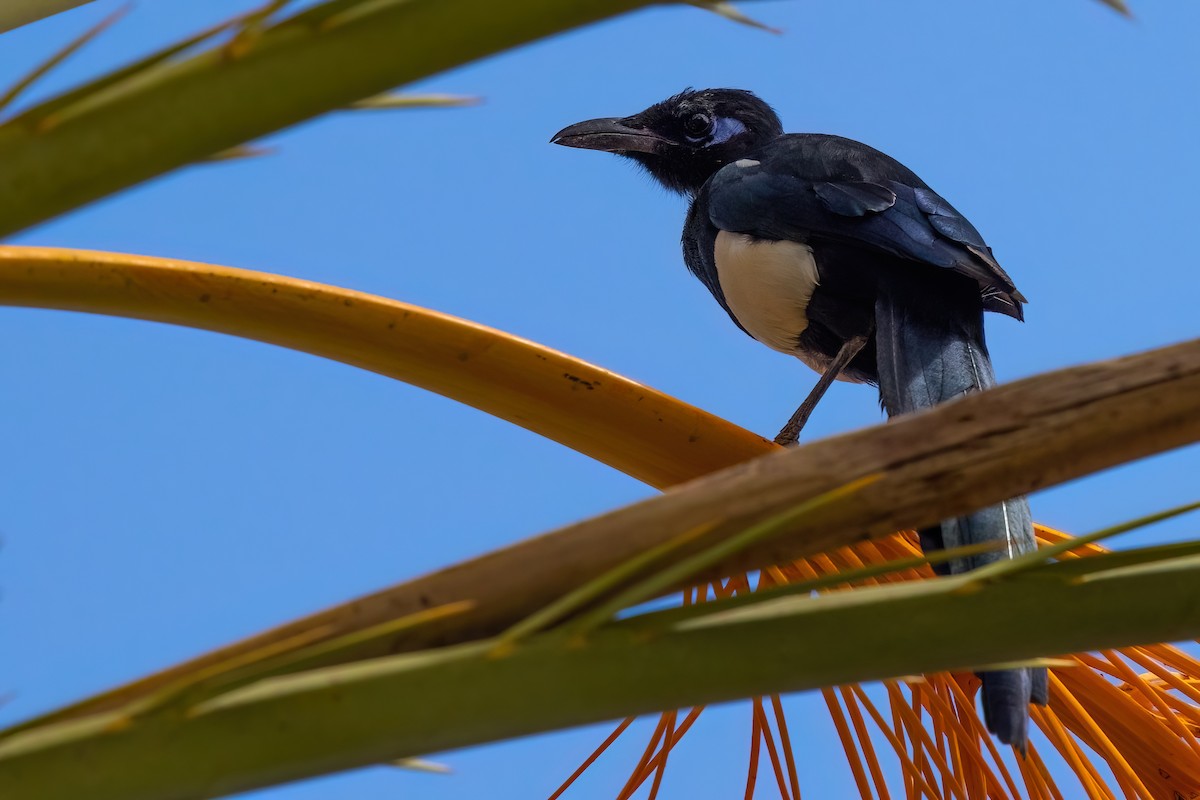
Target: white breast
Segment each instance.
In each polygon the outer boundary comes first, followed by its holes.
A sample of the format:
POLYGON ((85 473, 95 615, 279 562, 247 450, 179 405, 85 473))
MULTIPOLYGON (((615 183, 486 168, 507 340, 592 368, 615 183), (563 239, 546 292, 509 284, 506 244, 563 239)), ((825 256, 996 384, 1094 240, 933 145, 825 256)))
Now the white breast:
POLYGON ((823 369, 813 363, 809 355, 798 349, 797 337, 808 325, 807 306, 819 281, 811 247, 797 242, 759 240, 747 235, 721 231, 716 238, 714 255, 720 285, 728 305, 739 324, 757 340, 779 351, 799 357, 815 369, 823 369))

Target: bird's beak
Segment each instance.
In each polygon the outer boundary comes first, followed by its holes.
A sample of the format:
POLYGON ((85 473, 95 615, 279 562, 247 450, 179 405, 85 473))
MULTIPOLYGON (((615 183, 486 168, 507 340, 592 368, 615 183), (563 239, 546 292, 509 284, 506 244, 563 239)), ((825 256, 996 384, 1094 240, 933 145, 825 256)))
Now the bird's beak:
POLYGON ((626 152, 660 153, 664 148, 674 145, 673 141, 645 128, 637 128, 626 124, 626 120, 614 118, 601 118, 582 122, 566 127, 552 137, 551 143, 577 148, 598 150, 617 153, 626 152))

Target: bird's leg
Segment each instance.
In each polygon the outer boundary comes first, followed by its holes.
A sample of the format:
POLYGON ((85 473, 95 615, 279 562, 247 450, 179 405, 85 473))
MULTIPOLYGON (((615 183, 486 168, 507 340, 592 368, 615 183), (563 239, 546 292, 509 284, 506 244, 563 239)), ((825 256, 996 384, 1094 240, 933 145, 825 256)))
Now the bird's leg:
POLYGON ((812 412, 829 387, 841 372, 861 350, 868 340, 870 333, 851 338, 845 342, 804 401, 775 438, 775 443, 785 446, 797 444, 800 433, 812 412))

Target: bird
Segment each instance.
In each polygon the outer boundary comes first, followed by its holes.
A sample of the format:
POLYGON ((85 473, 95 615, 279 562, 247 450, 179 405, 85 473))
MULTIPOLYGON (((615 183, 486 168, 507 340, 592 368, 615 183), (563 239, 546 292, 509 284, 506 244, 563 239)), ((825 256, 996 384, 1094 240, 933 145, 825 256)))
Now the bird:
MULTIPOLYGON (((592 119, 565 127, 551 138, 553 144, 618 154, 635 162, 659 184, 689 201, 682 237, 683 261, 740 329, 764 345, 799 359, 821 375, 817 384, 775 440, 792 445, 817 402, 834 379, 876 386, 888 418, 915 412, 994 385, 996 380, 984 336, 983 311, 991 311, 1023 321, 1025 300, 975 227, 912 171, 880 150, 847 138, 823 134, 787 134, 773 108, 749 90, 716 88, 684 91, 628 117, 592 119)), ((936 565, 939 575, 957 574, 1037 550, 1027 499, 1015 498, 917 532, 924 552, 987 543, 993 549, 936 565)), ((981 671, 983 716, 991 733, 1024 754, 1028 735, 1029 703, 1046 704, 1049 678, 1041 667, 981 671)))

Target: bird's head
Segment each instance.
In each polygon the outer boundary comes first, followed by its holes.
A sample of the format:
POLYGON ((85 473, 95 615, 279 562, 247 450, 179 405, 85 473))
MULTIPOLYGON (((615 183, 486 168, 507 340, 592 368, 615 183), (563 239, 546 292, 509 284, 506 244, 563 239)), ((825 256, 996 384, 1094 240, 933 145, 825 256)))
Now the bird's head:
POLYGON ((695 194, 719 168, 740 158, 782 134, 782 127, 778 117, 769 105, 748 91, 732 89, 685 90, 630 117, 594 119, 572 125, 558 132, 550 141, 565 146, 612 152, 636 160, 659 182, 670 190, 685 194, 695 194))

